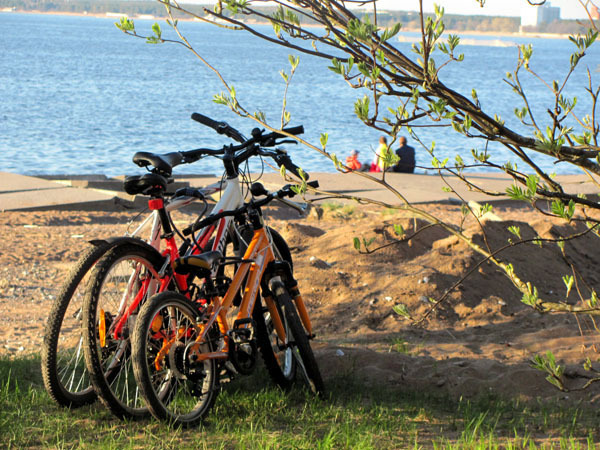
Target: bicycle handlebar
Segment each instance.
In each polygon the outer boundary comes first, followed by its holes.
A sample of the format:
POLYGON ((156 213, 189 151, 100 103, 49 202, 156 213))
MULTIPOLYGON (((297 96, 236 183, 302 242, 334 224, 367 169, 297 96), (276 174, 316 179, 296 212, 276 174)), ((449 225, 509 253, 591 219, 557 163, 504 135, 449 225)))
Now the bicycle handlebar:
MULTIPOLYGON (((267 193, 265 198, 260 200, 253 200, 234 210, 227 211, 223 211, 213 214, 198 222, 184 229, 181 233, 185 236, 205 227, 211 225, 222 218, 229 216, 237 216, 243 214, 250 208, 258 208, 269 203, 275 199, 279 199, 287 197, 293 197, 297 194, 291 189, 291 185, 288 184, 276 192, 267 193)), ((305 183, 310 187, 317 189, 319 185, 317 180, 305 183)))
POLYGON ((192 113, 191 118, 196 121, 215 130, 219 134, 223 134, 237 141, 238 142, 242 143, 247 140, 240 132, 235 129, 225 122, 218 122, 208 117, 198 113, 192 113))
POLYGON ((219 149, 212 149, 202 148, 186 151, 169 153, 161 155, 145 152, 137 152, 133 159, 134 163, 142 167, 155 167, 150 171, 167 176, 171 176, 172 170, 175 165, 192 163, 206 156, 222 156, 227 167, 233 167, 236 172, 237 167, 251 157, 255 155, 269 156, 275 160, 279 167, 283 166, 299 178, 307 180, 309 176, 292 162, 286 152, 280 149, 268 150, 262 147, 273 147, 284 142, 296 142, 290 140, 281 142, 277 140, 288 136, 301 134, 305 131, 303 126, 297 126, 284 129, 280 132, 274 132, 266 133, 258 128, 253 129, 251 138, 247 139, 238 131, 225 122, 219 122, 198 113, 192 113, 192 119, 214 129, 217 133, 225 135, 239 142, 239 145, 229 145, 219 149))
MULTIPOLYGON (((252 129, 252 138, 246 140, 241 133, 229 125, 225 122, 218 122, 208 117, 198 113, 192 113, 192 119, 209 127, 214 129, 217 133, 223 134, 236 140, 241 143, 236 146, 226 146, 219 150, 205 149, 198 149, 182 152, 185 163, 189 163, 194 162, 204 156, 210 155, 215 156, 225 155, 227 151, 234 155, 233 160, 237 166, 253 155, 258 154, 271 157, 275 160, 279 167, 283 166, 300 179, 308 180, 309 176, 291 161, 290 157, 283 150, 270 151, 259 148, 262 147, 271 147, 278 144, 277 139, 281 139, 288 136, 279 132, 272 132, 267 134, 263 134, 264 130, 257 128, 252 129)), ((283 129, 282 131, 290 135, 298 135, 304 133, 304 127, 302 125, 283 129)))

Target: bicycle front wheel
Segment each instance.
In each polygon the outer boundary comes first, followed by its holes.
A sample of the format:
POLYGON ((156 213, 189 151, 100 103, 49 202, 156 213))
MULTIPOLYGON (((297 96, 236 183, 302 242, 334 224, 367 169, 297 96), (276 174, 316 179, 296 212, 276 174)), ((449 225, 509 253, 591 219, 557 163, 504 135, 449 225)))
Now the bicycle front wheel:
POLYGON ((154 296, 142 307, 134 329, 133 338, 133 350, 134 374, 143 396, 152 414, 158 419, 167 421, 173 425, 187 427, 196 425, 205 417, 214 403, 219 390, 219 375, 217 365, 214 359, 202 360, 202 355, 213 351, 215 347, 213 340, 201 343, 195 342, 200 332, 199 318, 201 314, 193 303, 184 296, 174 292, 167 291, 154 296))
POLYGON ((305 329, 300 320, 294 303, 287 289, 283 283, 279 281, 274 281, 272 288, 273 293, 287 323, 291 332, 291 336, 288 344, 297 363, 297 369, 301 374, 309 390, 316 395, 323 396, 325 391, 324 384, 305 329))
POLYGON ((69 274, 51 309, 46 326, 42 349, 41 365, 43 382, 47 392, 54 401, 60 405, 72 408, 80 407, 95 401, 97 396, 91 384, 90 378, 85 366, 83 345, 82 322, 83 303, 87 290, 92 270, 99 259, 111 248, 111 244, 105 243, 87 249, 81 256, 69 274))
POLYGON ((257 297, 253 312, 253 318, 256 324, 256 332, 257 340, 265 366, 272 380, 279 386, 284 389, 290 388, 294 381, 296 373, 296 361, 293 355, 292 348, 288 345, 291 338, 291 330, 282 309, 276 304, 286 335, 286 342, 282 341, 277 333, 271 317, 271 313, 267 307, 263 305, 261 300, 257 297))
POLYGON ((140 307, 159 288, 158 272, 162 264, 163 258, 157 251, 140 242, 140 244, 130 243, 116 247, 106 254, 98 263, 94 272, 90 289, 84 303, 84 345, 86 365, 93 385, 102 401, 117 416, 123 418, 141 418, 149 415, 134 379, 131 356, 130 338, 140 307), (132 307, 137 302, 137 307, 132 307))

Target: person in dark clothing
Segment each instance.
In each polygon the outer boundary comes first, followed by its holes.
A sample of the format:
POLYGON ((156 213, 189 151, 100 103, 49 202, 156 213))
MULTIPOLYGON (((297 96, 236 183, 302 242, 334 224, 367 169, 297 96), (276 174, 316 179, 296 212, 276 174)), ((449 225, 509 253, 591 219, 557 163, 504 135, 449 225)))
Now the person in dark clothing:
POLYGON ((393 172, 408 173, 413 173, 415 166, 415 149, 407 144, 407 140, 404 136, 400 136, 399 141, 400 147, 395 151, 396 155, 401 159, 398 163, 392 167, 393 172))

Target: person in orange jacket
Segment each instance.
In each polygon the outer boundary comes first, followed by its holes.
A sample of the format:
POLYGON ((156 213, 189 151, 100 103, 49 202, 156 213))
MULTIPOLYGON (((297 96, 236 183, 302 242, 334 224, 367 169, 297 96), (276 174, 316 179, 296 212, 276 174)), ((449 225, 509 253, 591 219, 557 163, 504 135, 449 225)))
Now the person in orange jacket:
POLYGON ((346 158, 345 164, 350 170, 355 171, 359 171, 363 170, 363 165, 358 159, 359 151, 355 150, 351 150, 350 154, 351 155, 346 158))

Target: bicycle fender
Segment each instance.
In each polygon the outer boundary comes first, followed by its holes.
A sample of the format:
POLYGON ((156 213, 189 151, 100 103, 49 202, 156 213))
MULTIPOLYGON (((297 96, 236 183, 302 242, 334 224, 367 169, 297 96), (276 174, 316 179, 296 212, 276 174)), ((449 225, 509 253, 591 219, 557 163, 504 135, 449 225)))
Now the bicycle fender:
POLYGON ((106 245, 108 246, 107 250, 124 244, 132 244, 137 245, 148 248, 148 249, 156 252, 157 250, 149 244, 143 240, 138 238, 126 236, 118 236, 114 237, 110 237, 105 239, 96 239, 87 241, 96 247, 106 245))

